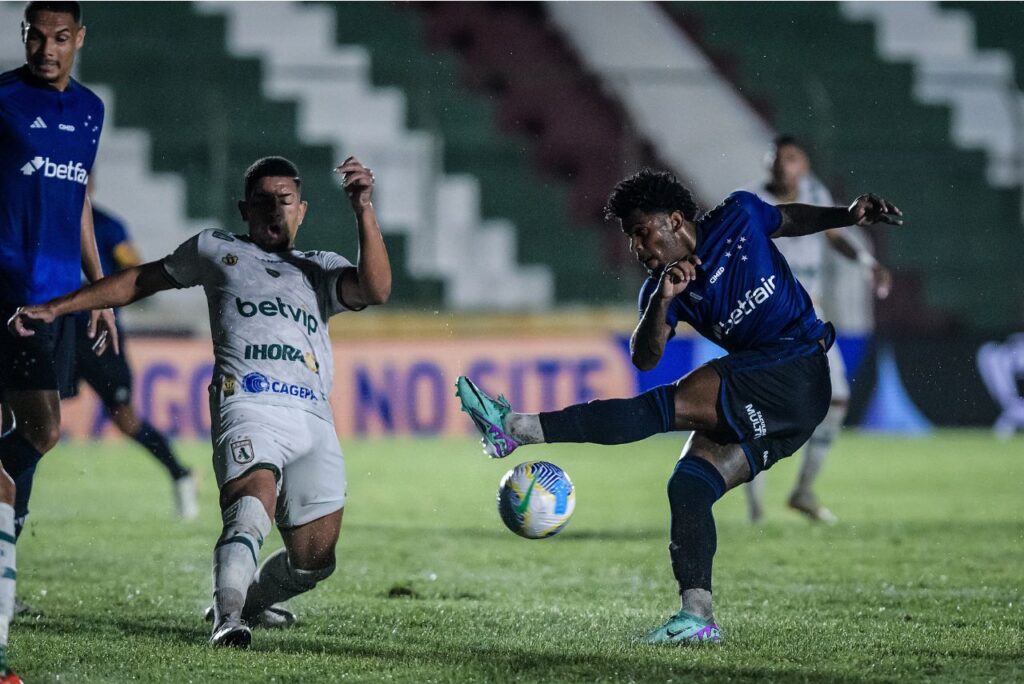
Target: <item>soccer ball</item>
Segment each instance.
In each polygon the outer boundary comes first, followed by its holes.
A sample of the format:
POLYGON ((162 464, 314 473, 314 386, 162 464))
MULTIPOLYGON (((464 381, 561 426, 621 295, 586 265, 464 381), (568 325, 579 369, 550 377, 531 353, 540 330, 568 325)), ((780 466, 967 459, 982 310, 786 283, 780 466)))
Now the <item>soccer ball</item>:
POLYGON ((562 530, 572 516, 575 506, 575 492, 573 484, 566 473, 556 465, 543 461, 532 461, 519 464, 507 473, 501 480, 497 494, 497 506, 501 519, 510 530, 521 536, 531 539, 550 537, 562 530))

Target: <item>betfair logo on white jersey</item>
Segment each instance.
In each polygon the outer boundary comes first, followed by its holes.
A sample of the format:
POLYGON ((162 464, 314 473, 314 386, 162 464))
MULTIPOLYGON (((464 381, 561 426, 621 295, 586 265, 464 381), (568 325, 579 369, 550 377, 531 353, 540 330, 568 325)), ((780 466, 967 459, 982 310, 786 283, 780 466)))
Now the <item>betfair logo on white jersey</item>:
POLYGON ((756 310, 759 305, 770 298, 776 290, 774 281, 777 276, 773 275, 767 279, 761 278, 761 286, 747 291, 743 299, 737 301, 738 306, 731 313, 727 320, 717 323, 713 327, 715 335, 720 338, 728 335, 733 328, 756 310))
POLYGON ((245 301, 236 296, 236 307, 239 314, 246 318, 254 317, 258 314, 269 317, 280 316, 294 321, 305 327, 307 333, 311 335, 317 331, 319 326, 317 318, 301 308, 296 308, 285 302, 279 296, 274 301, 266 300, 258 303, 245 301))
POLYGON ((66 180, 86 185, 88 178, 88 172, 80 162, 68 161, 65 165, 52 162, 49 157, 44 158, 37 156, 20 168, 24 176, 31 176, 41 169, 44 178, 53 178, 61 180, 66 180))

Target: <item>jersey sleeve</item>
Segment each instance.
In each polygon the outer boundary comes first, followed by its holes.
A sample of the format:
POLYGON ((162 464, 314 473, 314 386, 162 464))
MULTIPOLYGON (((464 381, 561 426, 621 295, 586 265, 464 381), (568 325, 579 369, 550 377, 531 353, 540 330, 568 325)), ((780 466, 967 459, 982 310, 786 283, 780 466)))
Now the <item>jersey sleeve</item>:
POLYGON ((320 302, 326 316, 329 317, 344 311, 354 310, 343 303, 338 296, 338 282, 344 272, 354 266, 349 260, 342 256, 332 252, 317 251, 310 255, 311 260, 319 266, 320 271, 319 276, 314 284, 320 302))
POLYGON ((162 260, 163 269, 176 287, 181 288, 191 287, 201 283, 205 260, 201 252, 201 246, 203 233, 199 233, 180 245, 169 255, 162 260))
POLYGON ((781 213, 777 207, 764 201, 755 194, 744 191, 736 191, 729 196, 729 200, 736 202, 750 218, 752 228, 766 235, 770 236, 776 232, 781 224, 781 213))

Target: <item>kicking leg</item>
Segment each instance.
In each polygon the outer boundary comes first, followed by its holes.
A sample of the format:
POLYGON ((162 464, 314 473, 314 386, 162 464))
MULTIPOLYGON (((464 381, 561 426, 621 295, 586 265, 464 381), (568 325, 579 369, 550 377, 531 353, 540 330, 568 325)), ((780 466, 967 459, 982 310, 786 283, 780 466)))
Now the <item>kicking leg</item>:
POLYGON ((824 419, 817 427, 804 448, 800 471, 796 484, 790 495, 788 503, 790 507, 804 514, 813 520, 830 523, 838 521, 833 513, 820 504, 813 490, 813 486, 841 428, 847 412, 847 403, 833 401, 824 419))
POLYGON ((750 475, 750 467, 745 455, 739 445, 721 445, 700 432, 695 432, 688 441, 669 481, 668 490, 671 512, 670 555, 681 598, 681 610, 661 627, 646 636, 649 643, 682 643, 720 640, 721 636, 714 619, 712 600, 712 561, 717 548, 717 536, 712 511, 713 504, 728 490, 746 481, 750 475))
POLYGON ((480 431, 488 454, 498 458, 506 456, 520 445, 540 443, 588 443, 609 445, 636 442, 656 434, 679 430, 717 430, 723 423, 717 404, 720 380, 717 372, 709 366, 702 366, 672 385, 661 386, 629 399, 597 400, 556 411, 537 414, 514 413, 503 397, 492 399, 465 377, 460 377, 456 384, 458 397, 480 431))
POLYGON ((261 566, 249 590, 243 614, 248 622, 268 626, 290 626, 294 621, 294 615, 288 610, 276 605, 309 591, 332 574, 336 566, 335 551, 343 516, 343 509, 298 527, 280 530, 286 546, 268 557, 261 566))
POLYGON ((251 632, 240 618, 249 587, 256 570, 259 551, 272 526, 271 519, 276 507, 277 489, 275 477, 270 470, 259 468, 225 484, 221 492, 223 528, 214 551, 214 625, 210 645, 247 647, 251 640, 251 632))

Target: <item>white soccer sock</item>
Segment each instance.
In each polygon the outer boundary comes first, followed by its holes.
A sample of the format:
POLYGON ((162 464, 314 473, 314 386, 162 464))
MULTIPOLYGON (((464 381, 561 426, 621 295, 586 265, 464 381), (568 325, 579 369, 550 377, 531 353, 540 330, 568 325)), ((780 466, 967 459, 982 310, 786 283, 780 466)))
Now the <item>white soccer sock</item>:
POLYGON ((746 494, 748 506, 748 517, 751 522, 758 522, 763 517, 765 484, 766 478, 762 471, 743 487, 746 494))
POLYGON ((303 570, 294 568, 289 559, 286 549, 280 549, 268 557, 263 563, 249 589, 243 613, 248 616, 259 612, 277 603, 286 601, 295 596, 313 589, 318 583, 331 575, 335 567, 333 563, 328 567, 317 570, 303 570))
POLYGON ((14 609, 16 575, 16 563, 14 513, 13 507, 5 503, 0 503, 0 647, 7 648, 9 627, 13 615, 14 609))
POLYGON ((847 412, 847 406, 843 404, 832 404, 823 420, 814 431, 805 448, 798 480, 793 492, 794 496, 809 493, 832 446, 841 428, 847 412))
POLYGON ((236 501, 223 512, 224 527, 214 551, 214 597, 215 625, 220 625, 225 618, 239 619, 249 586, 257 567, 257 558, 264 539, 271 529, 271 522, 262 503, 256 497, 244 496, 236 501))

